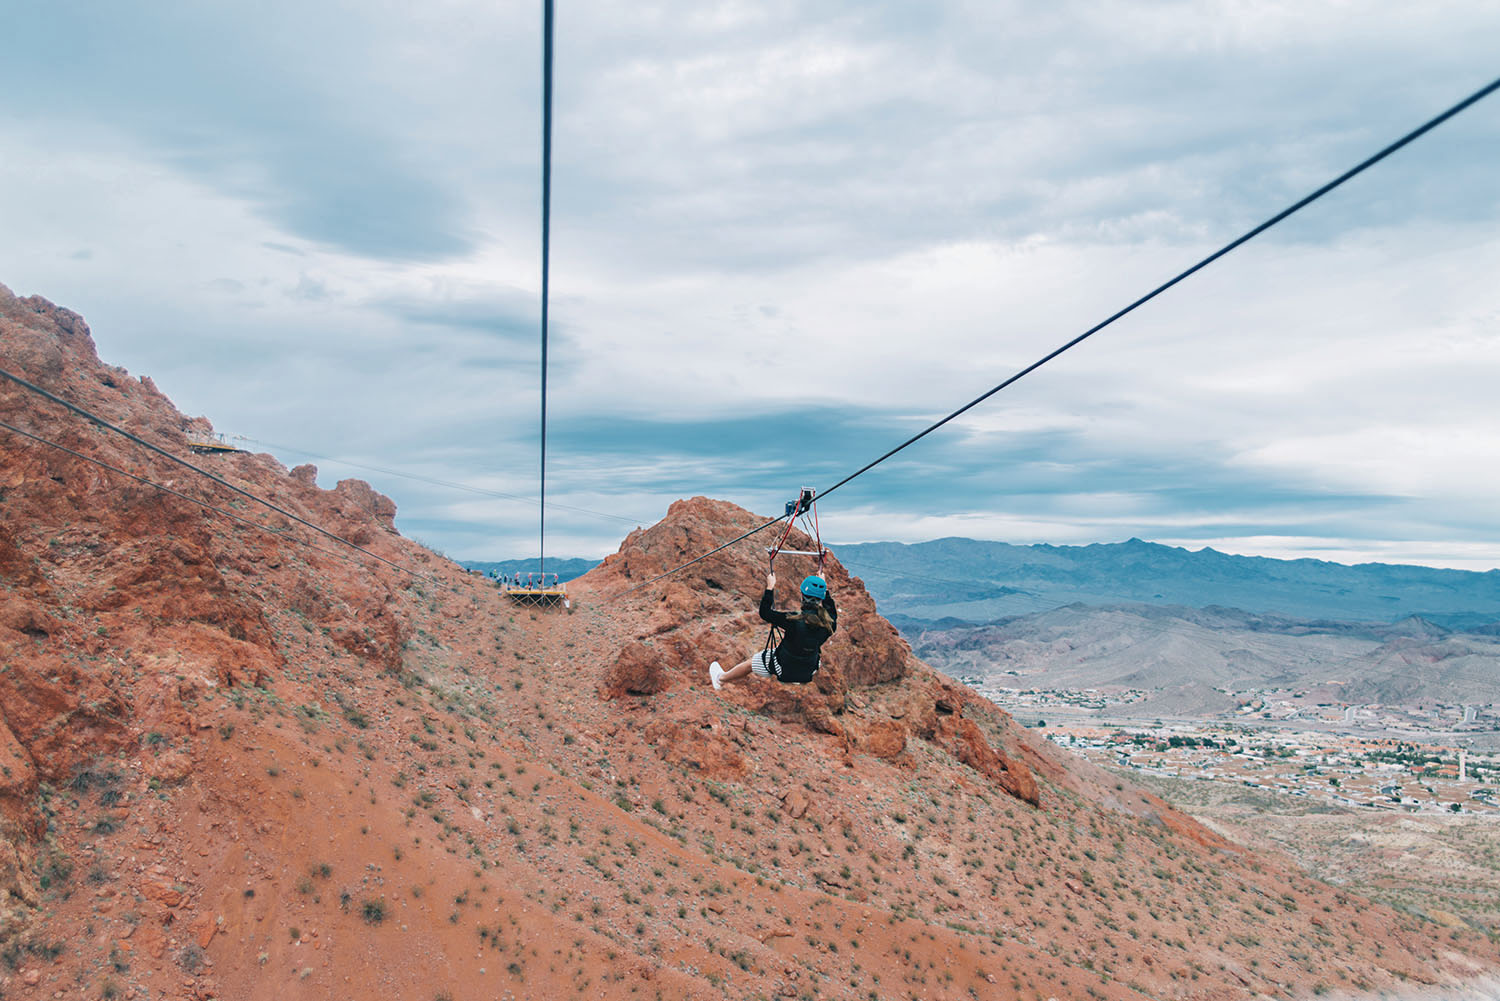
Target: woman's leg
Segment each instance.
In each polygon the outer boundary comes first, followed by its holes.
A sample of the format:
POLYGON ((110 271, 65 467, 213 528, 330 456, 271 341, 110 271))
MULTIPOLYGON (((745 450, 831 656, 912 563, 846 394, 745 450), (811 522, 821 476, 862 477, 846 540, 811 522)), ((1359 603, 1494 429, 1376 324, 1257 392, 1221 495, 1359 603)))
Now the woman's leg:
POLYGON ((726 682, 738 680, 745 677, 751 673, 751 660, 748 659, 727 670, 720 678, 721 682, 726 682))

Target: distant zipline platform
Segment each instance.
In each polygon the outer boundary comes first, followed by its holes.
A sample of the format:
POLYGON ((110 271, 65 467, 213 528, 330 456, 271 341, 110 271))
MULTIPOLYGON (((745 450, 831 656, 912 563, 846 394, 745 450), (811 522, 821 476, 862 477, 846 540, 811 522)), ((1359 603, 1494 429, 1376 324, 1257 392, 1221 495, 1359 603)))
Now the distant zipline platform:
POLYGON ((513 603, 544 607, 557 607, 572 608, 565 584, 559 581, 556 574, 523 574, 518 573, 508 578, 497 578, 496 583, 513 603))
POLYGON ((544 588, 512 587, 508 586, 504 589, 506 594, 514 603, 544 607, 557 607, 572 608, 565 588, 560 586, 544 588))
POLYGON ((216 454, 239 453, 245 450, 228 443, 223 433, 215 435, 189 438, 188 446, 191 451, 197 454, 216 454))

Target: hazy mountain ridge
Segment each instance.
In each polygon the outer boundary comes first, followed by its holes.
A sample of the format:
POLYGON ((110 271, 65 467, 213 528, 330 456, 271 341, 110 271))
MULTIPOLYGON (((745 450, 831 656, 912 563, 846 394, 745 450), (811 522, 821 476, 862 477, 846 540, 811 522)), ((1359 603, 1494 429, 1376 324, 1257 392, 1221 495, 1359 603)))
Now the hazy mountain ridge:
MULTIPOLYGON (((1245 611, 1266 629, 1349 629, 1352 623, 1392 623, 1416 617, 1447 629, 1500 634, 1500 570, 1479 572, 1379 563, 1348 565, 1310 559, 1290 560, 1225 554, 1209 548, 1195 551, 1132 539, 1125 542, 1070 546, 1039 544, 1029 546, 952 537, 915 544, 880 542, 840 545, 833 551, 863 579, 888 619, 905 629, 988 624, 1071 605, 1102 606, 1135 603, 1182 609, 1245 611)), ((486 573, 535 572, 536 558, 461 562, 464 567, 486 573)), ((580 576, 601 562, 590 558, 550 559, 546 568, 566 581, 580 576)))
POLYGON ((1479 572, 1375 563, 1352 566, 1311 559, 1287 560, 1229 555, 1209 548, 1195 551, 1132 539, 1126 542, 1083 546, 1018 545, 958 538, 947 538, 919 544, 869 543, 837 547, 841 559, 865 579, 886 614, 931 621, 949 617, 980 623, 1074 604, 1107 605, 1125 602, 1197 608, 1219 606, 1302 620, 1387 622, 1418 616, 1449 627, 1473 628, 1500 620, 1500 571, 1479 572))
MULTIPOLYGON (((1278 686, 1317 688, 1333 701, 1382 703, 1425 701, 1500 703, 1500 574, 1378 564, 1349 566, 1321 561, 1232 556, 1207 549, 1196 552, 1142 541, 1084 546, 1027 546, 949 538, 921 544, 877 543, 839 546, 837 556, 865 581, 881 610, 922 657, 948 673, 980 683, 1055 688, 1138 687, 1175 713, 1214 713, 1233 705, 1223 691, 1278 686)), ((535 560, 465 564, 473 568, 530 571, 535 560)), ((587 568, 589 560, 558 560, 556 567, 587 568)))
MULTIPOLYGON (((510 576, 518 573, 525 574, 538 572, 539 564, 536 558, 493 561, 460 561, 460 565, 470 570, 477 571, 486 575, 497 572, 503 577, 510 576)), ((564 558, 562 559, 549 559, 545 566, 545 572, 549 574, 555 573, 563 583, 581 576, 599 564, 599 560, 579 558, 564 558)))
POLYGON ((948 623, 925 628, 909 618, 900 625, 917 655, 951 674, 984 684, 1026 688, 1133 688, 1166 693, 1196 691, 1196 697, 1175 699, 1182 712, 1218 712, 1230 705, 1221 692, 1280 686, 1321 690, 1332 702, 1401 704, 1405 702, 1500 703, 1500 644, 1493 635, 1452 631, 1415 617, 1392 624, 1297 620, 1222 608, 1198 609, 1143 605, 1073 606, 983 625, 948 623))

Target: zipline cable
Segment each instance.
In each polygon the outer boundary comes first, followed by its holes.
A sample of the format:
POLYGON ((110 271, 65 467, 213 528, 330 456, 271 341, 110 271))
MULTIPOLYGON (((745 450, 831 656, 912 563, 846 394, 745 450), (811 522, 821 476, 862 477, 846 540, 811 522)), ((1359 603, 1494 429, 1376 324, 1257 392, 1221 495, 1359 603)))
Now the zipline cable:
POLYGON ((1161 294, 1391 155, 1500 88, 1500 78, 1490 83, 1260 224, 1066 343, 1029 365, 992 388, 818 494, 824 497, 958 417, 1161 294))
MULTIPOLYGON (((1312 192, 1066 343, 1029 365, 992 388, 816 495, 821 499, 935 431, 1092 336, 1098 332, 1345 183, 1486 97, 1500 88, 1500 79, 1496 79, 1312 192)), ((709 553, 681 565, 626 591, 622 595, 673 574, 781 520, 777 518, 709 553)))
MULTIPOLYGON (((491 490, 471 485, 378 466, 360 463, 345 459, 312 452, 299 447, 276 443, 237 434, 235 439, 254 443, 278 450, 351 467, 495 498, 514 500, 529 503, 538 503, 537 497, 491 490)), ((647 521, 555 502, 551 505, 556 508, 639 526, 647 521)))
POLYGON ((190 496, 175 489, 123 469, 2 421, 0 427, 15 434, 66 453, 74 457, 196 505, 250 527, 350 563, 361 565, 358 559, 341 552, 320 546, 269 526, 254 521, 229 510, 190 496))
POLYGON ((674 574, 687 567, 695 564, 712 556, 733 545, 746 539, 781 521, 783 517, 777 517, 689 561, 639 584, 632 586, 616 597, 621 598, 633 592, 674 574))
POLYGON ((547 367, 549 284, 551 164, 554 8, 553 0, 543 0, 544 38, 543 73, 542 230, 541 313, 541 394, 539 549, 539 571, 545 581, 545 486, 547 431, 547 367))
POLYGON ((427 578, 425 574, 382 557, 283 508, 268 500, 229 482, 221 477, 178 456, 108 421, 84 408, 70 402, 10 372, 0 369, 0 376, 81 416, 97 425, 114 432, 216 483, 281 515, 307 527, 332 540, 364 554, 385 565, 419 578, 427 578))

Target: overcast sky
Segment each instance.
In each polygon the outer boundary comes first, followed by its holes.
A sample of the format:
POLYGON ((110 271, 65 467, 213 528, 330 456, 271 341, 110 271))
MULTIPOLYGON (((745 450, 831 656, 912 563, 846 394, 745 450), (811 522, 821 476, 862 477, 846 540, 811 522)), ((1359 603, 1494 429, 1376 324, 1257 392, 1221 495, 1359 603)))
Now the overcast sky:
MULTIPOLYGON (((707 493, 771 516, 800 485, 825 487, 1500 74, 1500 4, 1469 2, 780 2, 558 2, 548 499, 549 555, 601 556, 676 498, 707 493)), ((359 475, 397 499, 401 529, 458 559, 536 554, 540 243, 540 5, 452 0, 415 5, 289 0, 244 4, 55 0, 10 8, 0 75, 0 282, 82 312, 105 360, 152 377, 180 408, 295 465, 312 453, 515 496, 484 496, 317 458, 321 484, 359 475)), ((949 535, 1062 544, 1143 539, 1243 553, 1489 569, 1500 564, 1500 96, 1491 99, 831 497, 819 512, 828 539, 917 541, 949 535)))

